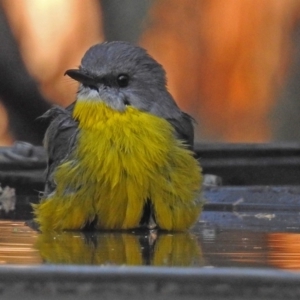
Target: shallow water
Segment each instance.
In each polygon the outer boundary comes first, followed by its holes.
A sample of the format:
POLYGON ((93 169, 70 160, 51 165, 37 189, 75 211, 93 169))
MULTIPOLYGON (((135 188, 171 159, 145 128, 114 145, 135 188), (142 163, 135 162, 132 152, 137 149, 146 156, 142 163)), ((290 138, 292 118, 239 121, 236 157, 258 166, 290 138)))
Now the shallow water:
POLYGON ((188 232, 182 233, 165 233, 154 230, 150 231, 106 232, 67 232, 48 234, 39 233, 26 226, 23 221, 0 220, 0 264, 16 264, 28 265, 50 264, 121 265, 139 266, 144 265, 161 266, 210 267, 247 267, 276 268, 294 270, 300 270, 300 225, 298 212, 287 212, 283 213, 275 212, 203 212, 201 218, 194 228, 188 232))

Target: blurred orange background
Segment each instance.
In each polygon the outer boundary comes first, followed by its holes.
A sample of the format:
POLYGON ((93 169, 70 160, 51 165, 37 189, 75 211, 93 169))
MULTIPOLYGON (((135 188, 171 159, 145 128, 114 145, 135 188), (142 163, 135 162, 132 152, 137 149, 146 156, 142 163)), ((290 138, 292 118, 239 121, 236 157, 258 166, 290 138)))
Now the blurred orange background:
MULTIPOLYGON (((167 72, 169 89, 181 108, 192 115, 197 120, 196 139, 200 141, 239 142, 267 142, 273 139, 273 130, 270 115, 276 104, 277 98, 285 84, 293 52, 292 34, 299 19, 300 11, 300 0, 246 0, 242 1, 228 0, 154 0, 142 23, 142 32, 137 43, 142 46, 164 66, 167 72)), ((66 106, 74 100, 77 84, 63 76, 66 69, 77 67, 84 53, 91 45, 106 40, 103 28, 103 16, 101 8, 101 1, 93 0, 29 0, 25 1, 13 0, 0 0, 22 55, 25 65, 38 84, 43 95, 53 103, 66 106)), ((10 134, 7 123, 7 116, 4 108, 0 105, 0 145, 10 145, 15 138, 10 134)))

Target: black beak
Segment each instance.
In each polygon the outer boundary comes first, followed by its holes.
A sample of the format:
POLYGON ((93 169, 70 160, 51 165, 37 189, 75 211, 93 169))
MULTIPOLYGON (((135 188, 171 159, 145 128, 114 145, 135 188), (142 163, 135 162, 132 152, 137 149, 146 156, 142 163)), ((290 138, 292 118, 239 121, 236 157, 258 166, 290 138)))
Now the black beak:
POLYGON ((83 85, 90 86, 95 86, 96 88, 96 82, 94 78, 89 75, 86 74, 82 71, 78 69, 70 69, 66 71, 64 75, 67 75, 73 79, 83 84, 83 85))

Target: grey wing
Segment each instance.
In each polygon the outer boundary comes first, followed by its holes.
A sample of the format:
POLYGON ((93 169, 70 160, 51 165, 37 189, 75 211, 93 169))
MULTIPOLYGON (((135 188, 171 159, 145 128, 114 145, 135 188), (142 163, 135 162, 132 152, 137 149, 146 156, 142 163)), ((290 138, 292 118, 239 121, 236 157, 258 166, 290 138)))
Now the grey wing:
POLYGON ((48 157, 48 165, 46 177, 45 192, 44 190, 45 196, 53 192, 56 186, 54 179, 54 174, 55 170, 60 163, 71 153, 73 149, 75 144, 78 131, 78 125, 76 121, 72 118, 70 111, 60 108, 55 107, 44 114, 43 118, 52 118, 52 121, 49 126, 45 135, 44 142, 44 146, 46 150, 48 157))
POLYGON ((188 145, 190 150, 193 150, 194 144, 194 128, 193 123, 194 121, 192 117, 186 113, 182 112, 179 118, 167 118, 167 120, 174 128, 176 133, 176 137, 181 140, 185 141, 187 145, 188 145))

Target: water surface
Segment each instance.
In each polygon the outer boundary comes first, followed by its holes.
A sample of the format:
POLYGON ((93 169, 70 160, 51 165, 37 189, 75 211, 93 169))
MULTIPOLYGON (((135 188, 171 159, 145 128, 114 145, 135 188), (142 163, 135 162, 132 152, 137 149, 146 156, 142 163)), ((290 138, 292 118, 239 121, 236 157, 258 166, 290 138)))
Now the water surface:
POLYGON ((188 232, 178 233, 172 233, 160 232, 155 230, 147 231, 105 232, 67 232, 47 234, 37 232, 25 225, 23 221, 0 220, 0 264, 18 264, 26 265, 55 264, 138 266, 144 265, 159 266, 210 267, 248 267, 275 268, 291 270, 300 270, 300 234, 299 217, 297 212, 252 212, 203 212, 201 218, 194 228, 188 232))

